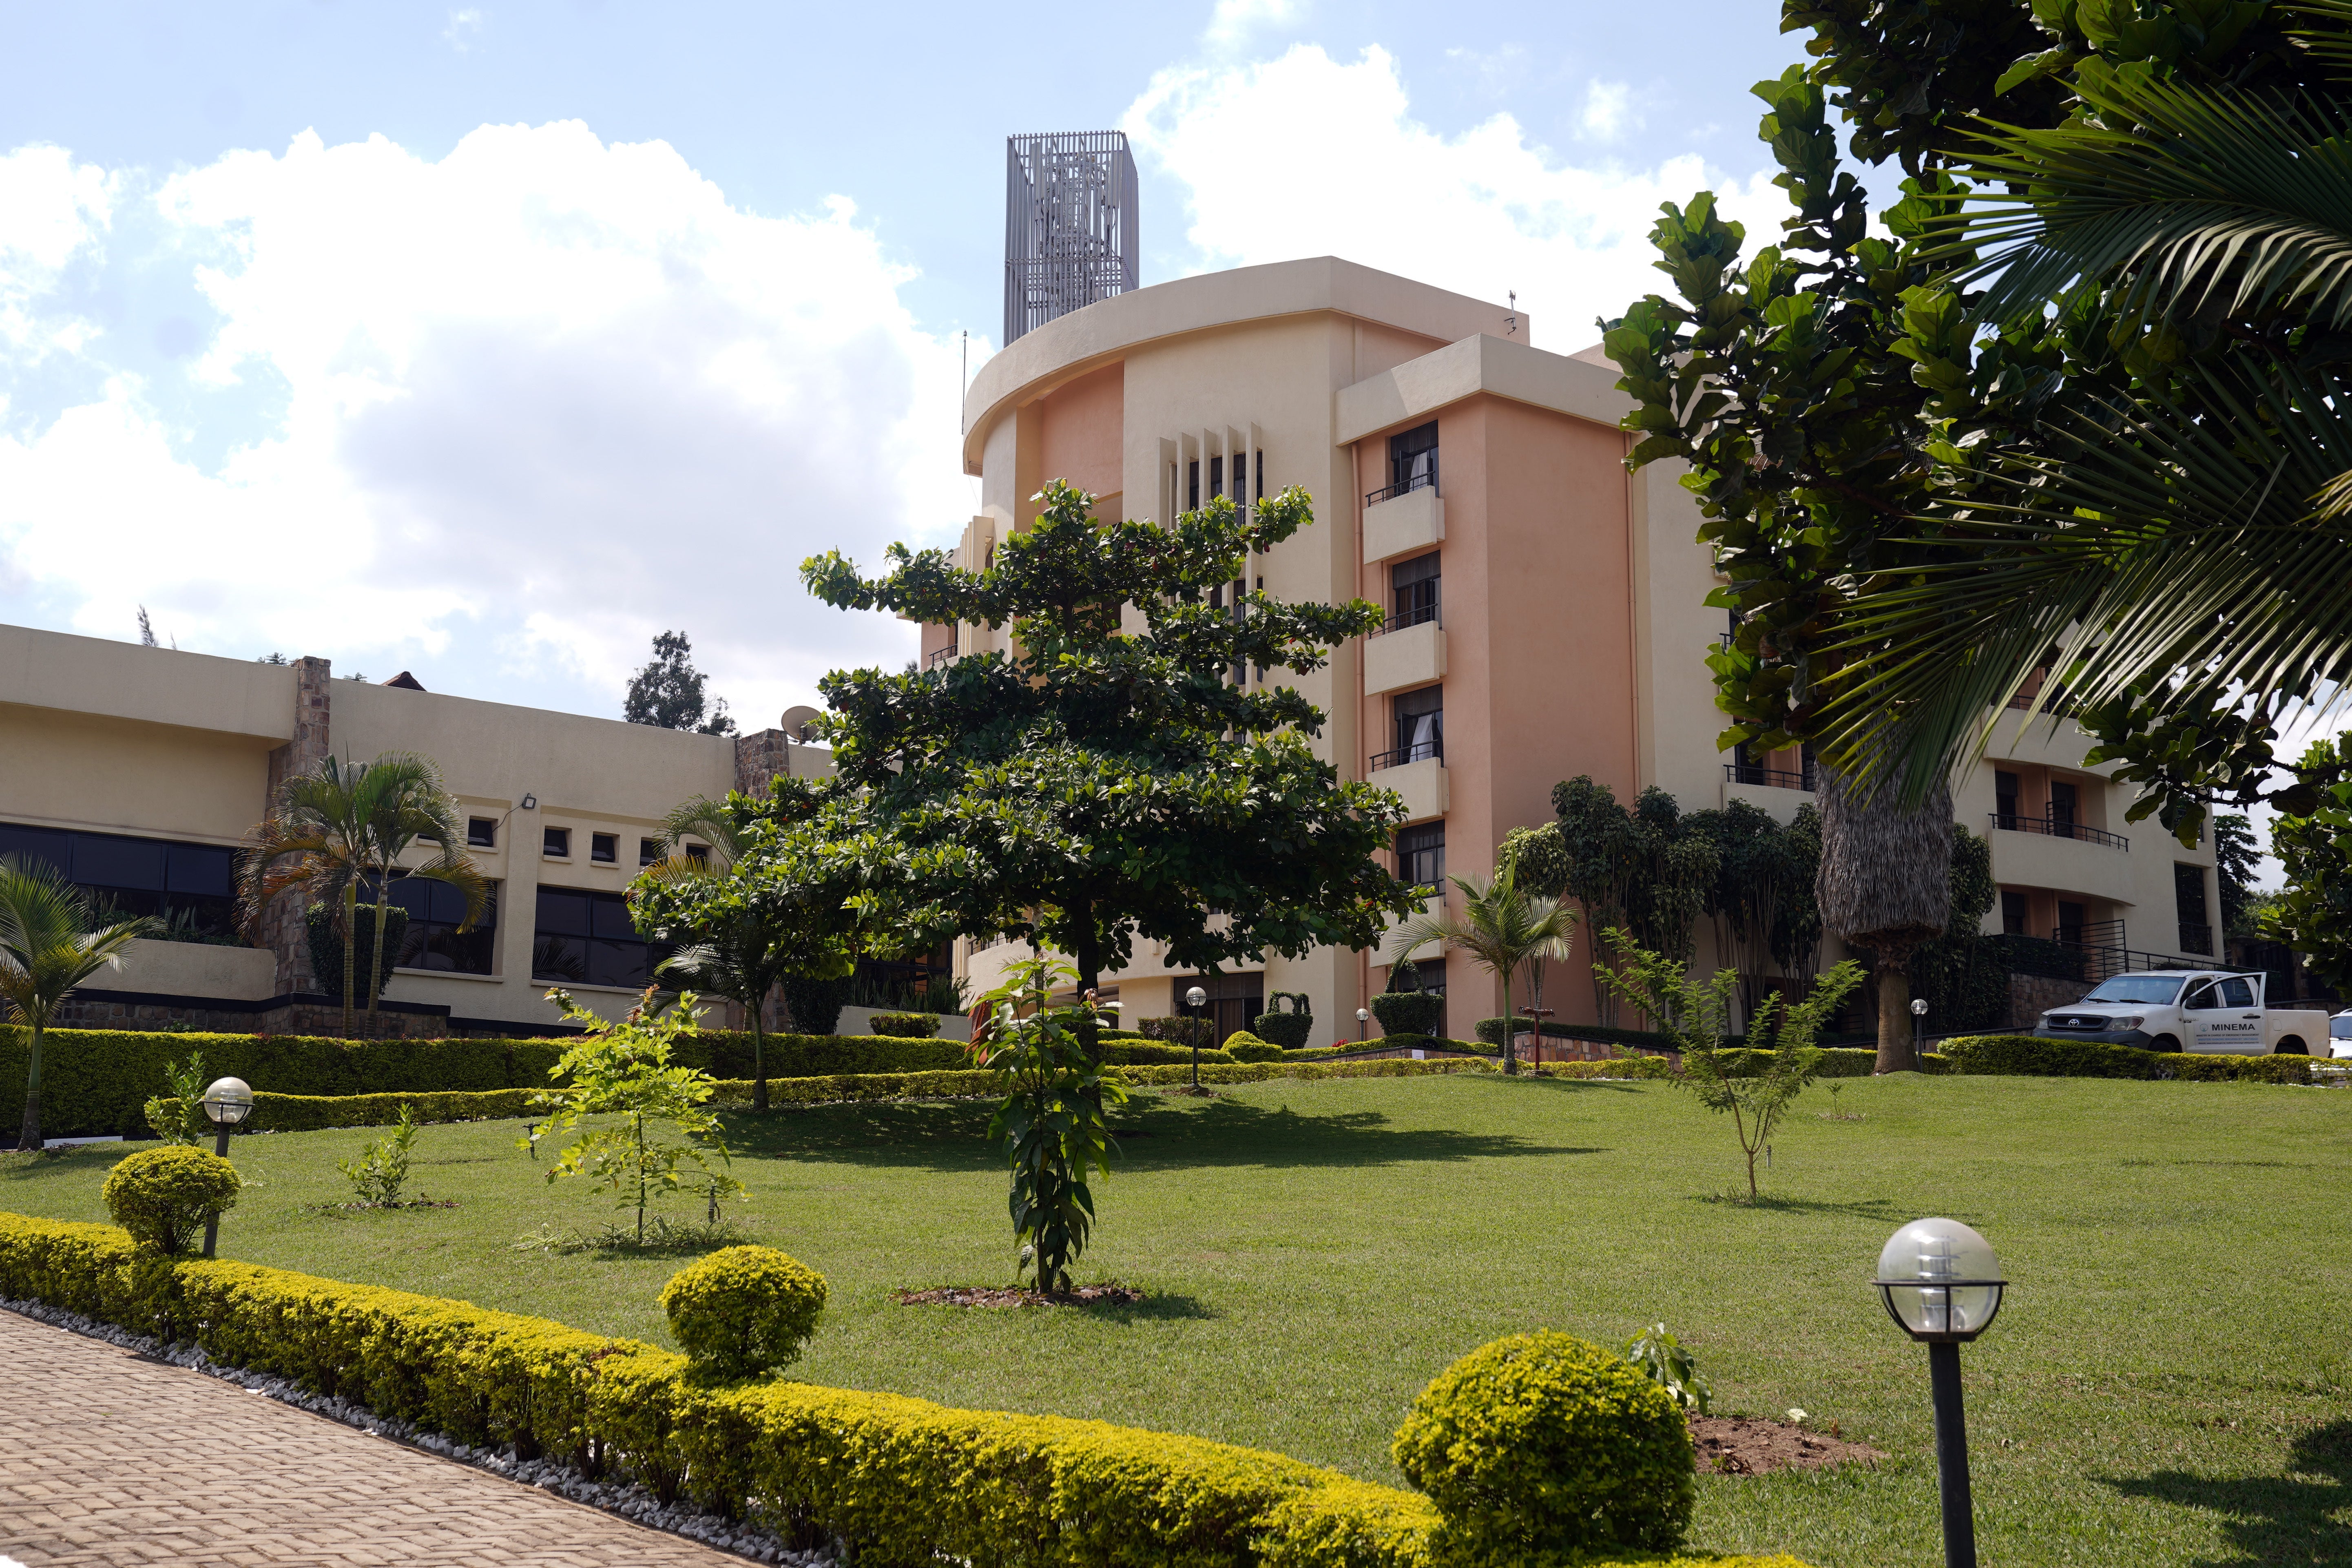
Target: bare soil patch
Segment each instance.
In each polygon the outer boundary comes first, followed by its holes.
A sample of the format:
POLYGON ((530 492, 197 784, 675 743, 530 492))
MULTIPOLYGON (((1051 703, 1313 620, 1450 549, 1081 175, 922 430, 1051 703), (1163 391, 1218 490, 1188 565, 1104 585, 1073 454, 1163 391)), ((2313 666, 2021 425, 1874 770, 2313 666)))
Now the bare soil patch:
POLYGON ((933 1304, 971 1308, 1009 1308, 1048 1305, 1064 1306, 1133 1305, 1146 1300, 1141 1290, 1113 1284, 1097 1284, 1079 1287, 1071 1290, 1047 1292, 1021 1288, 946 1287, 893 1292, 893 1300, 903 1305, 933 1304))
POLYGON ((1713 1416, 1692 1416, 1688 1424, 1700 1471, 1733 1475, 1760 1475, 1786 1468, 1811 1468, 1845 1463, 1872 1463, 1886 1456, 1869 1446, 1794 1426, 1765 1420, 1713 1416))

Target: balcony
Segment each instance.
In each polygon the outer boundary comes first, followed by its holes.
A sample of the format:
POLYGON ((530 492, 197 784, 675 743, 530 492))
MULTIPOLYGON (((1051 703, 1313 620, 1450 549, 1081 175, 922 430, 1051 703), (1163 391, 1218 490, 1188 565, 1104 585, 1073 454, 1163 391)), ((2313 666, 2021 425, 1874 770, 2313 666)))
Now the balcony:
POLYGON ((1373 491, 1367 498, 1362 528, 1363 562, 1370 565, 1394 557, 1435 548, 1444 538, 1444 504, 1433 479, 1411 486, 1373 491))
POLYGON ((1365 639, 1363 655, 1364 695, 1368 697, 1424 685, 1443 679, 1445 673, 1444 630, 1433 616, 1402 626, 1393 622, 1381 634, 1365 639))
POLYGON ((1996 829, 2040 834, 2052 837, 2079 840, 2101 845, 2127 852, 2130 844, 2125 837, 2063 819, 2028 816, 1994 812, 1991 816, 1992 826, 1996 829))
POLYGON ((1815 780, 1811 769, 1797 773, 1768 768, 1751 763, 1734 763, 1724 764, 1728 783, 1810 792, 1815 789, 1815 780))
POLYGON ((1426 743, 1373 754, 1370 760, 1370 783, 1397 792, 1404 802, 1407 824, 1442 817, 1448 809, 1447 780, 1440 743, 1426 743))
POLYGON ((925 667, 928 670, 940 668, 958 657, 959 649, 956 645, 951 644, 946 647, 933 650, 926 657, 925 667))

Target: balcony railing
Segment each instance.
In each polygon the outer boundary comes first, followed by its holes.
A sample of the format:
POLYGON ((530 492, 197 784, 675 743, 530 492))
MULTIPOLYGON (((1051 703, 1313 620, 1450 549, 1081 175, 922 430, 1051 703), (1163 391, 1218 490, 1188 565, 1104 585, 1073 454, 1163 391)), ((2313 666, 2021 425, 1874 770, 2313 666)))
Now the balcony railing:
POLYGON ((926 668, 936 669, 958 657, 959 649, 956 645, 951 644, 946 647, 932 650, 926 658, 926 668))
POLYGON ((1396 612, 1370 634, 1375 637, 1425 624, 1442 624, 1439 605, 1432 604, 1396 612))
POLYGON ((1372 754, 1370 760, 1370 771, 1375 772, 1423 761, 1443 759, 1443 741, 1430 741, 1372 754))
POLYGON ((1811 772, 1795 773, 1768 768, 1749 763, 1732 763, 1725 764, 1727 780, 1732 783, 1811 792, 1816 786, 1811 772))
POLYGON ((1993 828, 2038 834, 2050 837, 2084 840, 2128 851, 2128 839, 2122 836, 2058 818, 2027 816, 1997 812, 1990 814, 1993 828))
POLYGON ((1367 507, 1398 498, 1423 488, 1437 490, 1438 485, 1438 466, 1436 454, 1431 451, 1426 471, 1404 480, 1368 493, 1364 500, 1367 507))

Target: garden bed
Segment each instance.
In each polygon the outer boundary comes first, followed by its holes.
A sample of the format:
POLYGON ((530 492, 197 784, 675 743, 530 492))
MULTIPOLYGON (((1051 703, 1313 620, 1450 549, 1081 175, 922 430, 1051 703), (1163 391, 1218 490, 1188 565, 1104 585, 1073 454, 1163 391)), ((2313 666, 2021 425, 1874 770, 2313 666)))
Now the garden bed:
POLYGON ((1692 1416, 1688 1424, 1701 1472, 1735 1476, 1762 1475, 1787 1468, 1807 1469, 1848 1463, 1872 1464, 1887 1457, 1881 1449, 1790 1424, 1741 1417, 1692 1416))

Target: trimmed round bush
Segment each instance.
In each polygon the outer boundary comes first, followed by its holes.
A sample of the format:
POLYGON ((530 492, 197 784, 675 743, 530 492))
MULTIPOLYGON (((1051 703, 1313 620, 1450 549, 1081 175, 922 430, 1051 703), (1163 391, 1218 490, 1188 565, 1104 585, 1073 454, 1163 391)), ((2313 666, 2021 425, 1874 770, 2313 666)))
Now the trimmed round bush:
POLYGON ((1368 1005, 1387 1035, 1429 1036, 1438 1033, 1442 1026, 1445 998, 1430 993, 1391 991, 1372 995, 1368 1005))
POLYGON ((1391 1454, 1406 1477, 1430 1495, 1443 1520, 1432 1541, 1432 1562, 1448 1568, 1499 1568, 1568 1563, 1580 1553, 1626 1549, 1667 1551, 1678 1544, 1689 1522, 1696 1495, 1694 1454, 1684 1415, 1665 1390, 1613 1353, 1565 1332, 1543 1331, 1498 1339, 1455 1362, 1423 1389, 1395 1439, 1391 1454))
POLYGON ((823 1277, 776 1248, 745 1245, 719 1249, 677 1272, 659 1297, 677 1340, 701 1374, 724 1382, 758 1376, 792 1363, 814 1330, 828 1292, 823 1277))
POLYGON ((935 1037, 940 1034, 942 1020, 937 1016, 926 1014, 899 1013, 896 1014, 875 1014, 870 1017, 869 1027, 874 1035, 882 1037, 924 1038, 935 1037))
POLYGON ((1260 1062, 1282 1059, 1286 1054, 1282 1047, 1244 1032, 1237 1031, 1228 1038, 1223 1048, 1234 1060, 1244 1062, 1260 1062))
POLYGON ((173 1145, 134 1152, 117 1163, 103 1185, 102 1198, 114 1220, 142 1246, 168 1255, 190 1252, 206 1218, 235 1206, 242 1184, 229 1161, 194 1146, 173 1145))
POLYGON ((1268 999, 1272 1009, 1256 1016, 1252 1028, 1257 1037, 1286 1049, 1302 1048, 1309 1043, 1314 1022, 1304 994, 1274 993, 1268 999), (1281 1005, 1286 1000, 1290 1004, 1286 1009, 1281 1005))

